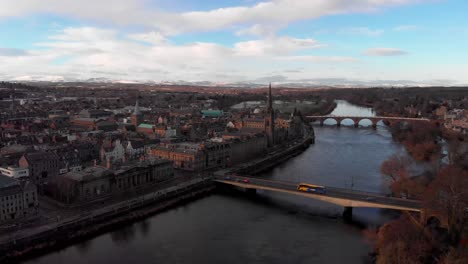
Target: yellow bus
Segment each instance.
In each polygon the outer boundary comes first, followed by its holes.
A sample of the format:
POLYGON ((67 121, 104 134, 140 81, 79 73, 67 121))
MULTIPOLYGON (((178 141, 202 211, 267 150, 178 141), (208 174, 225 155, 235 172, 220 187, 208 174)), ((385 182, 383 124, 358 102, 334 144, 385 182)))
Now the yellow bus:
POLYGON ((298 191, 308 192, 321 194, 325 194, 326 192, 326 188, 323 186, 311 184, 304 183, 300 183, 297 188, 298 191))

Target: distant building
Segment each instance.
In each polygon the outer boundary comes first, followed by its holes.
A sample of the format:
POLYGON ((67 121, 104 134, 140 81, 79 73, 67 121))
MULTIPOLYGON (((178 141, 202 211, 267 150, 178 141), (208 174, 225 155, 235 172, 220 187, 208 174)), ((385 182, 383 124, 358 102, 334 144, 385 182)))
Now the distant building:
POLYGON ((271 83, 270 82, 269 89, 268 102, 267 109, 267 113, 265 119, 265 130, 267 137, 268 147, 273 147, 275 144, 275 114, 273 108, 272 91, 271 87, 271 83))
POLYGON ((222 110, 201 110, 202 117, 205 118, 218 118, 223 116, 224 114, 222 110))
POLYGON ((79 113, 79 117, 84 118, 104 119, 110 118, 109 117, 113 114, 110 112, 99 109, 84 109, 79 113))
POLYGON ((129 158, 133 159, 138 158, 143 155, 145 154, 145 145, 143 141, 132 140, 128 140, 126 146, 125 151, 129 158))
POLYGON ((154 160, 149 160, 129 162, 116 168, 97 166, 90 167, 78 172, 70 172, 57 179, 53 184, 51 195, 55 199, 65 203, 72 203, 83 202, 105 197, 149 186, 168 179, 174 176, 172 162, 165 160, 152 159, 154 160))
POLYGON ((29 177, 29 169, 27 168, 21 168, 13 166, 9 166, 7 167, 0 167, 0 175, 2 175, 16 179, 27 178, 29 177))
POLYGON ((138 127, 143 121, 143 116, 139 108, 139 103, 138 98, 137 98, 134 110, 131 116, 131 123, 136 127, 138 127))
POLYGON ((199 143, 191 143, 185 142, 181 143, 162 145, 151 148, 148 152, 150 155, 158 158, 167 159, 172 161, 175 168, 192 171, 199 171, 212 168, 219 168, 226 167, 229 162, 231 153, 230 148, 230 144, 225 142, 217 143, 213 142, 199 143))
POLYGON ((50 180, 59 175, 60 164, 60 160, 57 154, 50 152, 33 152, 31 153, 27 153, 22 156, 19 161, 19 167, 29 169, 29 176, 30 180, 40 188, 42 185, 47 184, 50 180))
POLYGON ((6 176, 0 175, 0 224, 6 221, 29 217, 37 214, 38 208, 37 190, 35 185, 28 181, 20 181, 6 176))
POLYGON ((113 161, 123 161, 125 157, 125 148, 121 142, 120 140, 116 140, 112 143, 108 144, 104 144, 102 145, 100 153, 101 161, 105 161, 109 159, 113 161))

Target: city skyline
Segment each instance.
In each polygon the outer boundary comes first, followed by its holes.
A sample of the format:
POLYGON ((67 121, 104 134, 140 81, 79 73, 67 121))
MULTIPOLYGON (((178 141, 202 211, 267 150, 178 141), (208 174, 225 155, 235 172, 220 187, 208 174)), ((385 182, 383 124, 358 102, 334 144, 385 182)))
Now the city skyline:
POLYGON ((5 33, 0 36, 0 79, 24 81, 31 80, 86 80, 92 78, 103 78, 118 81, 210 81, 218 84, 239 82, 276 83, 297 83, 339 85, 356 84, 387 85, 467 85, 468 79, 464 71, 468 66, 464 49, 468 43, 468 24, 464 12, 468 8, 468 4, 462 0, 430 1, 415 0, 311 1, 252 1, 248 0, 198 1, 136 1, 38 1, 32 0, 17 2, 0 0, 0 6, 9 7, 0 9, 0 30, 5 33))

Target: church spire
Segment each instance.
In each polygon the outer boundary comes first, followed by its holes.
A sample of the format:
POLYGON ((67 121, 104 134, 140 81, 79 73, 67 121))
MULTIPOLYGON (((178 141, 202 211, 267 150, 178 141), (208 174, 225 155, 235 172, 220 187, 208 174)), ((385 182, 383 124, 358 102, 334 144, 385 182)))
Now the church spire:
POLYGON ((139 107, 139 98, 137 97, 134 110, 133 115, 141 115, 141 113, 139 107))
POLYGON ((268 102, 268 107, 267 105, 268 111, 272 111, 273 109, 272 93, 271 83, 270 81, 269 87, 268 102))

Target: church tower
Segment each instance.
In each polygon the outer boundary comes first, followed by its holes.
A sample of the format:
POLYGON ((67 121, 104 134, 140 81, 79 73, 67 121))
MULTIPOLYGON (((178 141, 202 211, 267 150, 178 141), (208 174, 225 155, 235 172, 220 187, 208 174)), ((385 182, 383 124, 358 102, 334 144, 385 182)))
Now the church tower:
POLYGON ((270 147, 274 146, 275 142, 275 127, 274 129, 275 121, 273 105, 272 93, 271 82, 269 85, 268 103, 267 106, 267 111, 264 122, 265 122, 265 130, 267 138, 268 146, 269 147, 270 147))
POLYGON ((135 106, 134 111, 131 116, 131 123, 136 127, 142 123, 143 116, 141 112, 140 113, 139 104, 138 96, 136 102, 135 106))

